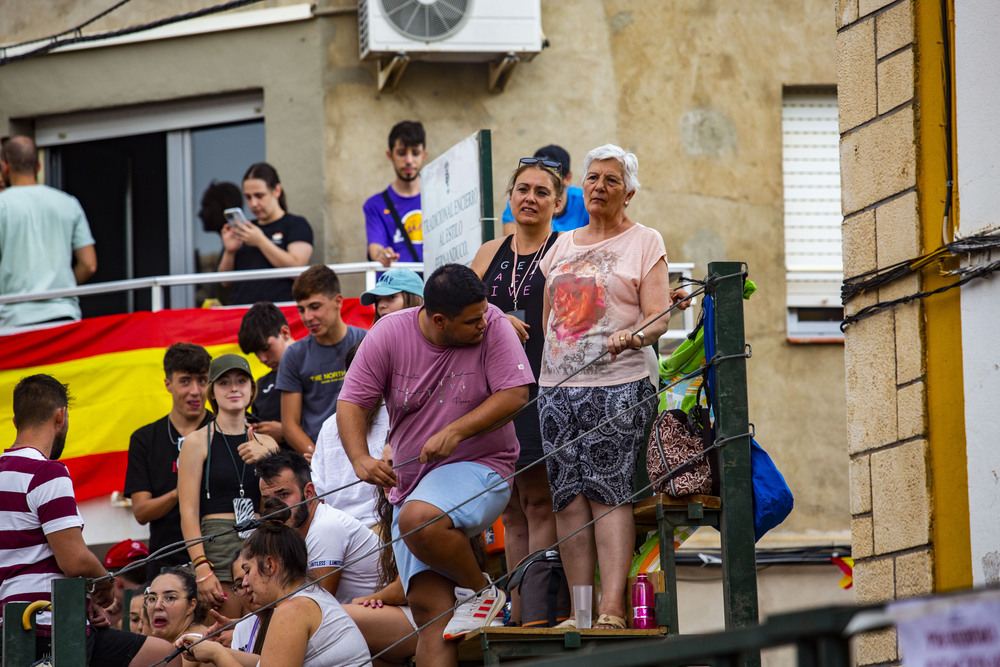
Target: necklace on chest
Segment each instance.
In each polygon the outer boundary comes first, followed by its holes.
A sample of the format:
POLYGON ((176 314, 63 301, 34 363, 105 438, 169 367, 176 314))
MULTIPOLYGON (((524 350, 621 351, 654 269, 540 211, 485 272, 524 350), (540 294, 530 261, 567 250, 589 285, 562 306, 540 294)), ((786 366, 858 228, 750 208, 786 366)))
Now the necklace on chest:
POLYGON ((537 270, 541 254, 547 243, 547 239, 542 241, 532 257, 521 278, 520 282, 516 281, 519 258, 517 243, 517 234, 515 233, 511 239, 511 246, 513 254, 513 260, 511 268, 511 296, 513 300, 513 305, 515 312, 518 308, 518 298, 519 294, 524 287, 525 283, 529 276, 533 277, 537 270))

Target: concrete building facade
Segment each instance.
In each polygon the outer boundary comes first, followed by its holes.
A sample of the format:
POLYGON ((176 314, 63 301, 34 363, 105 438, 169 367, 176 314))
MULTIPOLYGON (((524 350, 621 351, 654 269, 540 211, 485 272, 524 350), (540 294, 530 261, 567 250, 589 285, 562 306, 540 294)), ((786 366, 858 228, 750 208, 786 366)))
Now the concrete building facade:
MULTIPOLYGON (((708 261, 745 260, 760 290, 746 305, 746 336, 755 353, 749 363, 751 414, 759 441, 770 451, 796 493, 796 508, 789 520, 759 545, 786 547, 845 544, 853 518, 855 537, 873 510, 850 495, 844 443, 851 442, 855 487, 872 470, 921 465, 925 442, 912 439, 922 424, 879 418, 881 445, 904 441, 899 450, 863 456, 862 437, 845 429, 844 349, 839 343, 797 344, 788 342, 782 150, 782 105, 787 91, 819 86, 830 92, 838 81, 837 53, 857 29, 872 35, 849 52, 874 62, 875 17, 838 7, 840 36, 836 37, 828 1, 732 3, 716 0, 649 2, 642 0, 541 0, 542 26, 549 46, 532 60, 518 64, 503 93, 488 90, 488 67, 481 63, 411 62, 394 91, 378 90, 376 65, 359 59, 357 1, 321 0, 310 7, 290 0, 268 0, 228 13, 244 15, 242 25, 226 29, 181 32, 170 38, 96 42, 0 66, 0 136, 51 128, 58 139, 58 127, 79 128, 81 119, 131 118, 182 103, 191 115, 250 98, 242 119, 263 119, 265 159, 278 167, 291 200, 291 210, 310 219, 316 234, 314 261, 335 262, 364 260, 361 204, 391 179, 385 144, 389 127, 405 117, 424 121, 431 158, 479 128, 492 129, 495 208, 499 218, 508 176, 521 157, 550 142, 568 148, 578 180, 587 150, 612 141, 638 154, 642 187, 629 210, 636 220, 662 231, 671 261, 695 262, 695 277, 704 275, 708 261), (248 18, 269 10, 286 12, 280 21, 257 23, 248 18)), ((0 43, 8 45, 75 26, 105 8, 105 3, 62 0, 3 0, 0 43)), ((841 131, 872 132, 866 123, 884 108, 897 109, 886 122, 912 126, 913 111, 903 101, 907 91, 874 89, 878 96, 866 101, 841 100, 841 131)), ((765 611, 830 601, 851 602, 853 595, 838 588, 839 570, 831 566, 809 566, 812 595, 780 591, 764 595, 765 611)), ((163 3, 137 0, 85 27, 84 34, 116 30, 167 16, 163 3)), ((912 186, 912 168, 852 204, 844 230, 875 222, 870 206, 912 186)), ((912 67, 912 53, 900 50, 913 33, 893 23, 880 52, 879 73, 912 67)), ((893 404, 924 400, 919 365, 912 361, 892 388, 893 404)), ((898 224, 915 205, 913 194, 895 198, 882 214, 886 224, 898 224)), ((914 545, 893 532, 873 538, 883 550, 911 549, 914 545)), ((169 3, 169 14, 198 10, 211 4, 201 0, 169 3)), ((720 615, 702 623, 695 608, 685 629, 718 627, 720 615)), ((842 54, 840 86, 862 85, 848 80, 842 54)), ((902 243, 886 250, 901 258, 910 251, 902 243)), ((346 292, 360 291, 360 284, 345 283, 346 292)), ((869 265, 852 258, 854 272, 869 265)))

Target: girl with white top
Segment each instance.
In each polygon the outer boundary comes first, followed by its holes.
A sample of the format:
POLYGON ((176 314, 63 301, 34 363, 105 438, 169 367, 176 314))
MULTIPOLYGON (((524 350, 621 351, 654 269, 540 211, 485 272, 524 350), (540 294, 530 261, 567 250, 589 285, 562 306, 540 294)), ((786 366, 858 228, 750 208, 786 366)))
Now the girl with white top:
POLYGON ((178 646, 190 646, 185 654, 190 659, 223 667, 253 666, 272 667, 294 666, 319 667, 330 665, 359 666, 369 663, 370 656, 363 636, 333 596, 317 585, 307 585, 307 557, 304 539, 295 529, 274 521, 264 521, 244 543, 242 554, 243 582, 254 603, 265 605, 277 602, 272 615, 271 629, 281 628, 280 632, 268 631, 260 656, 231 649, 210 641, 194 644, 182 637, 178 646))

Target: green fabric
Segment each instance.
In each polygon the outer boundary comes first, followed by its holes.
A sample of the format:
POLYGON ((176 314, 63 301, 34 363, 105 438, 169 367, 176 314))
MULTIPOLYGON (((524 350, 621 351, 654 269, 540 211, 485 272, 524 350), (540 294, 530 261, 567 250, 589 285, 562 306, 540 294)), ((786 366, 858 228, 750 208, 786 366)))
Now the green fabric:
MULTIPOLYGON (((668 357, 660 358, 660 379, 665 384, 670 384, 680 377, 695 371, 705 364, 704 332, 702 327, 698 329, 694 340, 687 339, 668 357)), ((669 400, 671 392, 662 392, 659 399, 659 411, 670 409, 669 400)), ((685 396, 681 405, 681 409, 687 410, 694 405, 695 396, 685 396)), ((681 392, 683 383, 679 383, 672 393, 676 395, 681 392)), ((693 378, 685 381, 689 384, 698 378, 693 378)))
MULTIPOLYGON (((668 385, 682 376, 694 372, 705 364, 704 328, 699 328, 693 340, 687 339, 667 357, 661 357, 659 361, 660 379, 664 385, 668 385)), ((697 398, 697 389, 703 379, 699 376, 679 383, 672 391, 662 392, 659 398, 659 411, 670 409, 670 396, 686 392, 679 407, 686 412, 693 407, 697 398)), ((743 298, 747 301, 758 288, 754 281, 747 279, 744 281, 743 298)))

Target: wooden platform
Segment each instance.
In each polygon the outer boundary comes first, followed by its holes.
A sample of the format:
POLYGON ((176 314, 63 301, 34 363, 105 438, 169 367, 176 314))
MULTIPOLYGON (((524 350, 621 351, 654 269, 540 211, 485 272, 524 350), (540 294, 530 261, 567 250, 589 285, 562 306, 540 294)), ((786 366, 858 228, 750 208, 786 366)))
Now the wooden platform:
POLYGON ((672 511, 683 510, 689 514, 691 519, 702 519, 701 513, 704 509, 717 510, 721 508, 721 500, 718 496, 702 495, 691 495, 677 498, 664 494, 659 494, 640 500, 633 504, 633 512, 637 526, 657 526, 657 505, 672 511))
POLYGON ((459 644, 458 648, 460 665, 497 665, 500 661, 549 655, 596 645, 605 645, 609 642, 666 636, 662 630, 612 630, 606 629, 568 630, 544 628, 490 627, 475 630, 467 635, 459 644))

